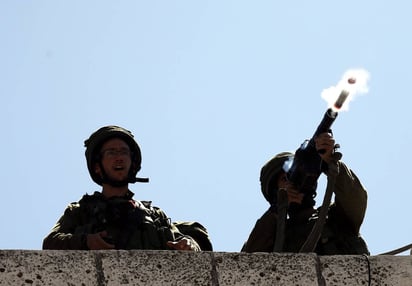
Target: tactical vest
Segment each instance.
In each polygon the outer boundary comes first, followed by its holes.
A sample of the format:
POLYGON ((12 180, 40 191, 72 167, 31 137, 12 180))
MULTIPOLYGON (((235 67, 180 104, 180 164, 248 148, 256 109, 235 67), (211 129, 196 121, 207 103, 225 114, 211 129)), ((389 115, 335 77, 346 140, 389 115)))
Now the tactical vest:
POLYGON ((158 208, 152 207, 150 202, 141 202, 125 197, 118 197, 106 199, 96 193, 93 195, 85 195, 79 202, 82 224, 76 228, 75 233, 96 233, 100 231, 107 231, 108 237, 104 239, 108 242, 115 245, 116 249, 149 249, 156 250, 169 249, 165 242, 176 240, 175 233, 179 231, 172 225, 169 218, 158 208))

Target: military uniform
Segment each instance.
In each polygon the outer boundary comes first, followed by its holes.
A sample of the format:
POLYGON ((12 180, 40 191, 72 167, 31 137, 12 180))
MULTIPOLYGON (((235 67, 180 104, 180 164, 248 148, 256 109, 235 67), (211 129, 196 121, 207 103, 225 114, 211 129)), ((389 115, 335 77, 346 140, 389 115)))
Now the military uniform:
POLYGON ((115 245, 116 249, 152 249, 157 250, 166 249, 170 249, 166 244, 167 241, 177 241, 184 237, 188 238, 196 246, 197 250, 201 249, 192 237, 182 234, 161 209, 151 206, 151 202, 141 202, 133 199, 133 194, 130 190, 124 197, 105 198, 100 192, 96 192, 92 195, 84 195, 79 202, 69 204, 62 216, 53 228, 51 232, 43 241, 43 249, 87 249, 86 235, 102 231, 106 231, 108 235, 105 239, 108 242, 115 245))
MULTIPOLYGON (((320 238, 314 251, 319 255, 350 254, 369 254, 367 246, 364 240, 360 237, 359 230, 364 218, 367 204, 367 193, 357 177, 342 161, 338 162, 340 171, 336 178, 334 189, 335 201, 329 208, 327 219, 322 232, 320 238)), ((274 248, 276 234, 277 214, 274 207, 270 207, 256 223, 248 239, 241 249, 245 252, 272 252, 274 248)), ((309 208, 287 219, 285 231, 285 238, 283 248, 283 252, 298 252, 306 240, 310 233, 319 213, 319 209, 309 208)))
POLYGON ((141 153, 140 148, 130 131, 118 126, 112 125, 102 127, 93 133, 84 143, 86 148, 85 153, 89 173, 94 182, 103 187, 102 192, 96 192, 92 195, 84 195, 80 201, 69 204, 64 213, 48 235, 43 241, 43 249, 88 249, 87 240, 88 234, 102 233, 100 237, 108 243, 114 245, 116 249, 151 249, 155 250, 170 249, 166 242, 170 241, 176 242, 184 238, 188 239, 187 245, 180 245, 184 250, 188 247, 192 250, 212 250, 212 246, 206 229, 200 224, 196 222, 188 222, 172 223, 162 210, 151 205, 151 202, 133 200, 133 194, 128 188, 128 183, 148 182, 148 178, 135 177, 141 168, 141 153), (108 176, 102 162, 104 157, 102 148, 110 139, 121 139, 131 150, 105 150, 112 152, 116 159, 119 159, 120 168, 127 166, 127 162, 123 167, 121 162, 131 160, 126 179, 120 180, 114 179, 108 176), (121 196, 103 194, 105 190, 105 186, 120 190, 121 196))

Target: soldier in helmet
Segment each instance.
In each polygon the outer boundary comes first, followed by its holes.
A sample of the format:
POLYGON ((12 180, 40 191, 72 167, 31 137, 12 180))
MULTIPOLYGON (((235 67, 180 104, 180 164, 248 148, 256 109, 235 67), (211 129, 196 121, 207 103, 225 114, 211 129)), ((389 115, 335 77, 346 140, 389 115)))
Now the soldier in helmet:
MULTIPOLYGON (((288 180, 287 174, 284 169, 284 163, 293 159, 294 153, 288 152, 283 152, 278 154, 266 163, 261 170, 260 180, 261 184, 261 190, 265 198, 270 204, 269 208, 256 223, 248 239, 242 247, 243 252, 302 252, 303 246, 312 232, 314 226, 320 217, 320 208, 315 210, 316 185, 312 192, 302 192, 288 180), (285 192, 284 201, 285 216, 283 221, 281 213, 282 204, 279 200, 281 192, 285 192)), ((367 246, 359 232, 365 214, 367 203, 367 193, 357 177, 342 161, 334 159, 335 149, 335 141, 331 133, 322 133, 315 140, 316 150, 324 150, 319 155, 325 167, 323 171, 329 177, 332 171, 328 166, 336 165, 339 170, 334 181, 333 191, 335 196, 334 202, 330 205, 326 206, 327 212, 324 223, 314 243, 314 248, 308 252, 315 252, 320 255, 351 254, 369 254, 367 246)))
MULTIPOLYGON (((154 249, 201 250, 200 246, 191 236, 182 234, 161 209, 152 206, 150 202, 134 200, 133 194, 128 187, 129 183, 142 182, 147 182, 148 178, 141 178, 135 177, 141 167, 141 151, 131 132, 119 126, 105 126, 96 131, 85 141, 87 166, 91 177, 95 183, 101 186, 102 190, 91 195, 85 194, 79 202, 71 203, 67 208, 50 233, 43 241, 43 249, 154 249)), ((201 231, 207 232, 203 227, 201 231)))

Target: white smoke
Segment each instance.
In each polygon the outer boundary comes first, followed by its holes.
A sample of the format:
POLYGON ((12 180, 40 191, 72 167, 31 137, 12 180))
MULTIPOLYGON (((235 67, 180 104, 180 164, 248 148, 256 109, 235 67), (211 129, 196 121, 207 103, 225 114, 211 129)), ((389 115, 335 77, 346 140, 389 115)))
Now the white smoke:
POLYGON ((345 90, 349 92, 349 95, 339 111, 348 110, 349 108, 349 102, 353 100, 356 95, 363 94, 367 93, 369 90, 367 84, 370 77, 369 72, 364 69, 350 69, 345 72, 341 79, 336 86, 333 86, 323 90, 320 96, 328 102, 328 108, 332 108, 337 111, 334 105, 342 90, 345 90), (350 84, 354 80, 356 81, 350 84))

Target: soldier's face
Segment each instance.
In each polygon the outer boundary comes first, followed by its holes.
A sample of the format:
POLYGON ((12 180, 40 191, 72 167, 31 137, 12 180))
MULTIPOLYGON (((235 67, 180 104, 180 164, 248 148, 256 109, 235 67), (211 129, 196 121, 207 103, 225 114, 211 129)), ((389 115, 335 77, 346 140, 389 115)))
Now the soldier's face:
MULTIPOLYGON (((131 167, 131 156, 130 149, 127 143, 122 140, 118 138, 110 139, 102 145, 101 152, 101 163, 107 176, 111 179, 117 181, 123 181, 127 179, 129 171, 131 167)), ((95 167, 96 173, 102 175, 102 172, 98 163, 95 167)))

